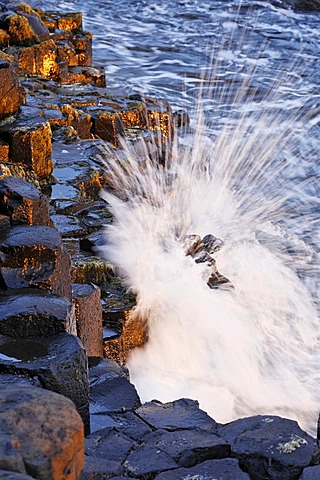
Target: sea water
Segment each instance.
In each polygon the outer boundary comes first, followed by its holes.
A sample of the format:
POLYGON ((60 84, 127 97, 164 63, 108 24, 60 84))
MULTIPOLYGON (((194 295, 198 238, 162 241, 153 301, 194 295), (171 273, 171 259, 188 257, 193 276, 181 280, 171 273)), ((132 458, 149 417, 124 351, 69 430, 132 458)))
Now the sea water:
POLYGON ((149 340, 145 348, 132 352, 128 362, 131 377, 143 401, 158 399, 166 402, 183 396, 198 399, 201 407, 219 422, 226 422, 240 416, 256 414, 279 414, 297 419, 303 427, 314 434, 319 407, 319 145, 319 14, 297 14, 283 7, 280 2, 184 1, 90 1, 85 2, 59 1, 60 10, 84 10, 86 27, 94 32, 94 62, 105 66, 111 92, 140 93, 166 98, 174 108, 187 108, 191 115, 192 129, 176 137, 172 160, 165 168, 158 167, 152 159, 137 164, 135 152, 124 146, 127 158, 124 172, 116 161, 107 165, 117 194, 106 196, 115 217, 114 225, 107 230, 108 242, 104 255, 118 266, 128 285, 137 295, 136 314, 148 322, 149 340), (221 238, 225 244, 215 257, 219 271, 229 279, 232 287, 210 290, 206 282, 211 269, 207 264, 197 264, 183 249, 185 237, 191 234, 203 236, 209 233, 221 238))

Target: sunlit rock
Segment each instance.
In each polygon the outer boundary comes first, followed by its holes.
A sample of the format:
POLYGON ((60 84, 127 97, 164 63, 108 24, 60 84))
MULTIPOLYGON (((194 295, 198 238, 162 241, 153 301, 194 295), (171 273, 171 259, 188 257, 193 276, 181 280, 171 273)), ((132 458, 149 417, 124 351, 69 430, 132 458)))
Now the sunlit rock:
POLYGON ((5 162, 5 163, 9 162, 9 144, 3 140, 0 139, 0 162, 5 162))
POLYGON ((57 11, 39 11, 42 20, 47 27, 50 31, 54 31, 56 29, 60 30, 73 31, 82 30, 82 12, 76 12, 64 13, 57 11))
MULTIPOLYGON (((12 163, 17 163, 34 170, 39 179, 47 178, 51 175, 53 168, 53 163, 51 158, 52 150, 51 142, 52 132, 49 124, 45 119, 37 118, 32 121, 24 116, 18 119, 2 128, 8 133, 10 146, 9 153, 9 158, 12 163)), ((22 107, 26 109, 26 116, 29 111, 28 107, 22 107)))
POLYGON ((5 24, 5 28, 9 35, 10 39, 10 44, 12 45, 29 46, 40 42, 39 38, 32 28, 27 18, 21 15, 12 14, 3 19, 3 15, 1 25, 5 24))
POLYGON ((18 63, 20 75, 38 75, 41 77, 53 79, 57 79, 60 73, 57 61, 56 47, 53 40, 48 40, 39 44, 28 47, 11 47, 7 49, 7 53, 13 56, 18 63))
POLYGON ((1 100, 0 105, 0 120, 4 118, 17 112, 19 108, 20 102, 20 98, 19 83, 17 74, 14 69, 12 63, 4 60, 0 60, 0 96, 1 100))
POLYGON ((119 137, 124 137, 124 127, 119 113, 108 112, 108 108, 101 108, 89 107, 87 110, 91 117, 93 122, 93 131, 94 135, 103 140, 105 140, 111 143, 115 146, 119 146, 119 137))
MULTIPOLYGON (((30 474, 33 478, 59 480, 74 480, 79 479, 84 464, 84 437, 82 421, 72 402, 61 395, 33 387, 23 386, 9 386, 0 390, 0 406, 1 444, 0 468, 8 468, 23 475, 21 480, 29 477, 25 474, 30 474)), ((19 480, 19 477, 7 477, 0 474, 0 478, 15 478, 19 480)))
POLYGON ((174 130, 173 114, 169 102, 148 97, 144 99, 146 106, 148 114, 148 125, 151 130, 161 131, 164 136, 168 138, 172 138, 174 130))
POLYGON ((57 230, 51 227, 43 226, 29 226, 16 226, 9 230, 3 241, 0 245, 1 257, 0 267, 2 288, 10 288, 14 289, 32 287, 48 290, 65 297, 71 300, 71 286, 69 269, 70 267, 70 259, 63 249, 61 237, 57 230))
POLYGON ((0 32, 0 48, 4 48, 8 46, 9 44, 10 39, 10 35, 3 29, 1 27, 0 32))
POLYGON ((77 326, 77 335, 81 340, 87 353, 88 357, 103 357, 103 342, 102 319, 102 311, 100 297, 101 299, 100 289, 91 283, 92 284, 73 284, 72 287, 73 302, 75 306, 75 311, 77 326))
POLYGON ((49 199, 44 195, 33 185, 22 179, 10 176, 0 180, 0 212, 5 215, 9 216, 12 225, 17 224, 42 225, 51 226, 51 221, 49 215, 49 199))
POLYGON ((92 38, 93 36, 91 32, 83 32, 79 31, 74 34, 72 38, 72 42, 74 46, 77 53, 78 65, 87 66, 92 66, 92 38))
POLYGON ((65 125, 73 127, 76 131, 79 138, 86 139, 91 138, 91 133, 92 123, 90 115, 78 109, 76 109, 67 104, 60 107, 60 111, 61 111, 65 119, 65 125))
POLYGON ((81 66, 69 66, 67 75, 61 77, 61 83, 75 83, 88 84, 93 85, 99 87, 106 87, 106 81, 105 72, 103 67, 81 66))
POLYGON ((93 283, 99 286, 109 281, 115 276, 114 271, 114 267, 109 263, 98 257, 82 255, 79 255, 72 258, 71 274, 72 282, 75 283, 79 283, 83 284, 88 283, 93 283))

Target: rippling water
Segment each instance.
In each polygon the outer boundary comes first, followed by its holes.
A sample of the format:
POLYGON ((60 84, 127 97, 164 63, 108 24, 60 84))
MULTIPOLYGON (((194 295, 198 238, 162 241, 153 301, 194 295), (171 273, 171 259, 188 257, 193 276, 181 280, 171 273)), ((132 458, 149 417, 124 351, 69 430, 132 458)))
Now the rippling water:
POLYGON ((151 168, 145 174, 137 173, 132 162, 132 184, 119 172, 118 188, 132 194, 143 185, 144 191, 125 204, 109 196, 117 222, 108 232, 115 243, 108 248, 109 257, 123 270, 129 284, 138 294, 138 309, 148 311, 150 340, 146 349, 135 353, 129 362, 131 374, 144 401, 155 397, 165 401, 183 395, 194 397, 220 422, 240 415, 260 412, 291 414, 313 432, 318 407, 320 362, 317 306, 319 302, 319 230, 320 80, 318 63, 320 39, 319 14, 297 14, 276 2, 190 1, 65 1, 56 3, 49 0, 41 5, 46 9, 83 10, 85 28, 94 32, 94 64, 105 66, 110 91, 148 94, 168 99, 174 109, 185 108, 191 113, 193 126, 202 130, 200 139, 193 135, 185 136, 178 147, 176 166, 172 166, 173 179, 151 168), (214 233, 227 243, 217 258, 220 270, 232 280, 233 292, 210 291, 203 280, 204 270, 184 257, 181 245, 184 235, 214 233), (201 111, 206 122, 198 125, 197 101, 201 90, 201 111))

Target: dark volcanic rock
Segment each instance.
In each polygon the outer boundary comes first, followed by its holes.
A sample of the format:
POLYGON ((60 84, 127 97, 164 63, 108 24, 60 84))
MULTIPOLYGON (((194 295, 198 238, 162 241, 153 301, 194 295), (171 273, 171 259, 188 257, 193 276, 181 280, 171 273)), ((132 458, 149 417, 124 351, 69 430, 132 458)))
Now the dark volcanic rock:
MULTIPOLYGON (((38 379, 36 378, 20 377, 13 374, 0 374, 0 385, 5 386, 11 385, 15 384, 32 386, 41 387, 41 385, 38 379)), ((4 357, 4 356, 0 348, 0 358, 4 357)))
POLYGON ((3 480, 34 480, 34 477, 32 477, 28 475, 23 474, 10 471, 0 470, 0 479, 3 480))
POLYGON ((33 292, 28 294, 11 295, 0 298, 0 334, 16 337, 29 338, 35 337, 48 336, 65 331, 74 334, 76 333, 76 325, 74 313, 71 303, 64 298, 48 294, 36 294, 33 292))
POLYGON ((164 452, 154 447, 147 445, 140 445, 130 453, 124 463, 124 467, 126 471, 130 476, 133 475, 140 477, 147 478, 151 475, 154 475, 162 471, 172 469, 178 466, 176 462, 168 455, 164 452))
POLYGON ((59 393, 71 399, 75 404, 84 422, 87 434, 89 431, 89 388, 87 358, 85 351, 80 341, 76 336, 68 334, 60 334, 45 338, 41 337, 30 339, 12 338, 5 336, 0 336, 0 352, 11 358, 6 360, 0 358, 0 374, 13 374, 33 379, 37 379, 43 388, 59 393))
POLYGON ((168 430, 187 429, 197 427, 204 429, 215 429, 218 424, 203 411, 199 409, 199 405, 197 401, 186 399, 180 399, 175 401, 167 403, 162 403, 158 401, 154 401, 146 403, 136 410, 136 413, 145 421, 155 429, 160 429, 160 428, 168 430))
POLYGON ((83 465, 83 451, 84 447, 83 424, 71 401, 60 395, 33 387, 13 385, 0 390, 0 469, 15 471, 24 474, 28 474, 37 479, 75 479, 79 478, 83 465), (67 477, 65 472, 69 472, 67 477))
POLYGON ((85 441, 85 451, 86 455, 92 456, 122 463, 135 443, 133 440, 123 433, 113 428, 105 428, 107 429, 100 430, 88 436, 85 441))
POLYGON ((100 289, 93 284, 73 284, 72 286, 73 302, 75 306, 77 325, 77 333, 83 344, 89 357, 103 357, 103 340, 102 317, 101 296, 100 289))
POLYGON ((8 233, 0 246, 2 256, 0 265, 1 273, 2 288, 11 288, 15 289, 20 288, 35 287, 52 291, 52 292, 65 297, 71 299, 71 283, 69 270, 70 266, 70 257, 64 252, 60 234, 56 229, 45 226, 26 226, 14 226, 8 233))
POLYGON ((97 480, 104 480, 111 477, 114 478, 114 475, 121 475, 124 470, 122 466, 119 462, 116 462, 105 459, 85 455, 85 460, 84 469, 80 480, 88 480, 92 479, 97 480))
POLYGON ((228 480, 250 480, 249 474, 244 473, 239 467, 237 459, 224 459, 222 460, 209 460, 204 462, 189 469, 181 468, 161 473, 155 477, 155 480, 228 480))
POLYGON ((134 386, 124 377, 117 377, 119 378, 107 379, 102 379, 101 381, 91 382, 90 395, 90 409, 92 414, 114 412, 122 412, 139 407, 141 404, 139 397, 134 386))
MULTIPOLYGON (((105 428, 113 427, 117 430, 136 440, 141 439, 145 435, 152 432, 151 428, 142 420, 134 413, 129 411, 124 413, 96 414, 91 414, 90 419, 91 433, 105 428)), ((0 384, 1 382, 1 376, 0 378, 0 384)))
POLYGON ((311 12, 319 12, 320 10, 320 0, 290 0, 289 4, 290 3, 296 11, 311 12))
POLYGON ((319 463, 320 453, 316 440, 301 430, 296 421, 286 419, 275 416, 255 416, 234 421, 220 428, 218 433, 231 444, 232 453, 237 457, 242 468, 249 473, 251 480, 298 480, 304 467, 309 466, 312 461, 319 463))
POLYGON ((225 440, 213 433, 201 430, 197 428, 183 431, 179 430, 171 432, 163 430, 158 430, 143 437, 142 441, 149 446, 152 446, 160 450, 165 452, 177 462, 180 467, 190 467, 209 459, 220 459, 230 456, 231 450, 230 446, 225 440))
POLYGON ((99 138, 106 141, 111 142, 114 146, 119 146, 119 137, 124 137, 124 127, 121 116, 120 114, 115 112, 107 107, 89 107, 85 110, 91 116, 93 124, 92 125, 92 133, 99 138))
POLYGON ((300 478, 299 476, 299 480, 316 480, 320 479, 320 465, 315 465, 317 466, 308 467, 304 469, 302 474, 300 478))
POLYGON ((35 186, 20 178, 9 177, 0 180, 0 211, 2 214, 10 216, 11 224, 18 224, 41 225, 50 226, 51 222, 49 216, 49 199, 39 191, 35 186))

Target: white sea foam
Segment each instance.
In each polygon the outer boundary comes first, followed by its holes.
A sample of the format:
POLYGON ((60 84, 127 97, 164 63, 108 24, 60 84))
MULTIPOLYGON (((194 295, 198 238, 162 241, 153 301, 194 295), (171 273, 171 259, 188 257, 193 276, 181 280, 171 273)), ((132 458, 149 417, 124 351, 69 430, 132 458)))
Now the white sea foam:
MULTIPOLYGON (((248 79, 255 72, 249 71, 236 91, 222 87, 216 108, 222 108, 227 94, 232 94, 233 102, 229 114, 211 136, 205 127, 201 98, 193 132, 175 139, 172 160, 162 167, 146 156, 144 162, 138 162, 134 150, 124 144, 125 155, 119 159, 106 155, 107 171, 115 193, 103 193, 111 208, 116 221, 105 229, 108 241, 103 254, 118 267, 127 284, 137 295, 137 305, 133 313, 148 321, 149 340, 145 347, 132 352, 128 362, 131 378, 144 402, 153 399, 168 401, 183 397, 198 399, 201 407, 219 422, 227 422, 240 416, 255 414, 278 414, 297 419, 302 427, 314 434, 319 409, 320 387, 320 345, 319 320, 316 305, 316 278, 319 271, 316 240, 305 237, 311 226, 316 238, 319 222, 313 211, 299 213, 299 206, 311 200, 319 206, 319 201, 305 192, 318 189, 311 178, 306 178, 304 162, 312 161, 320 141, 308 141, 307 121, 291 106, 283 108, 282 90, 287 81, 294 81, 294 76, 278 78, 268 95, 256 102, 250 100, 248 79), (209 234, 220 237, 226 245, 215 255, 219 271, 230 279, 233 289, 211 289, 206 284, 209 267, 185 256, 182 245, 186 234, 209 234), (303 175, 292 178, 292 171, 300 169, 303 175), (298 207, 296 202, 297 191, 299 195, 298 207)), ((205 89, 214 84, 213 75, 205 89)))

